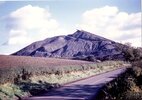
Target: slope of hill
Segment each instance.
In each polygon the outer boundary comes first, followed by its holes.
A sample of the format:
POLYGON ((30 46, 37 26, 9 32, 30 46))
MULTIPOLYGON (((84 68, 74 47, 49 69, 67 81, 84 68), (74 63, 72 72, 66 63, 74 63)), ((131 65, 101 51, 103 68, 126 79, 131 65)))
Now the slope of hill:
POLYGON ((14 55, 26 56, 43 57, 49 57, 60 58, 77 59, 91 59, 91 57, 99 60, 114 60, 119 59, 123 60, 124 59, 124 55, 120 49, 118 47, 119 43, 115 42, 110 40, 93 34, 82 30, 78 30, 73 34, 65 36, 58 36, 50 38, 48 38, 42 41, 35 42, 19 51, 13 54, 14 55))

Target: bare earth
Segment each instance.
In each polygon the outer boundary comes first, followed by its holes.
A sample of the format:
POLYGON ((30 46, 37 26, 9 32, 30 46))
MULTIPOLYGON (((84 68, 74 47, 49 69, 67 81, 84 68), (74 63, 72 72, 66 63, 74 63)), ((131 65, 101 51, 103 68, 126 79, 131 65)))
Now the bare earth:
POLYGON ((26 98, 23 100, 88 100, 95 96, 99 89, 106 83, 112 80, 120 74, 123 73, 126 69, 127 68, 123 68, 119 69, 109 72, 94 76, 90 78, 85 79, 80 81, 78 81, 71 83, 67 84, 62 87, 52 91, 39 96, 29 97, 31 98, 26 98))

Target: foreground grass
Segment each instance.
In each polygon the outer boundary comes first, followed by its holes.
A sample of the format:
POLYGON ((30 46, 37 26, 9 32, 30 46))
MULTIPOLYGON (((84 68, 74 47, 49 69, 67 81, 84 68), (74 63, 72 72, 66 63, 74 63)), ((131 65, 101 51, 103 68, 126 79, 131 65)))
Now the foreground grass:
POLYGON ((0 86, 0 100, 18 100, 22 98, 22 97, 26 97, 34 95, 38 95, 38 94, 46 92, 53 88, 55 88, 59 87, 59 84, 53 84, 49 83, 51 84, 45 82, 39 81, 39 83, 28 82, 24 81, 26 82, 21 82, 17 84, 8 83, 1 85, 0 86))
POLYGON ((52 89, 52 88, 56 88, 60 86, 59 84, 63 84, 69 82, 84 78, 94 75, 109 71, 120 68, 120 67, 124 66, 124 62, 112 62, 110 63, 106 62, 104 63, 105 62, 98 64, 98 66, 95 64, 84 65, 83 68, 87 68, 83 70, 78 70, 69 72, 59 73, 56 72, 51 74, 47 73, 49 74, 44 73, 42 74, 35 74, 28 76, 30 75, 26 72, 21 72, 24 74, 20 75, 23 77, 18 76, 14 79, 14 83, 10 82, 5 83, 0 85, 0 100, 10 100, 21 99, 19 98, 27 96, 38 95, 39 93, 43 93, 48 91, 52 89), (88 68, 86 67, 89 66, 88 68), (96 66, 95 68, 93 67, 96 66))
POLYGON ((132 68, 128 68, 127 71, 111 82, 105 85, 98 94, 97 99, 98 100, 142 100, 142 60, 141 62, 137 62, 133 64, 132 68))
POLYGON ((58 75, 54 74, 50 74, 44 75, 34 76, 29 79, 33 81, 31 82, 38 83, 39 80, 44 80, 45 82, 56 83, 62 84, 66 83, 80 79, 85 78, 90 76, 99 74, 113 70, 114 70, 121 67, 122 66, 113 67, 115 66, 102 66, 101 68, 99 67, 94 68, 96 69, 91 69, 82 71, 78 71, 74 72, 66 73, 58 75))
POLYGON ((27 93, 29 92, 25 92, 21 90, 19 86, 9 83, 7 83, 3 85, 0 85, 0 100, 16 100, 17 98, 17 100, 21 97, 24 96, 28 96, 31 95, 27 93))

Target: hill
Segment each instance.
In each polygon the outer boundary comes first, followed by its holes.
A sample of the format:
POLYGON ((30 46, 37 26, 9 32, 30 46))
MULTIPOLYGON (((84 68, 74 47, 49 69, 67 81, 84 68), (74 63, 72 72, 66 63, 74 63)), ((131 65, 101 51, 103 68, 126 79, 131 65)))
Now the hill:
POLYGON ((82 30, 78 30, 74 33, 66 36, 58 36, 50 38, 48 38, 44 40, 35 42, 13 54, 14 55, 24 56, 43 57, 62 58, 73 59, 77 59, 90 60, 112 60, 124 60, 124 53, 118 47, 123 44, 121 44, 105 38, 82 30))

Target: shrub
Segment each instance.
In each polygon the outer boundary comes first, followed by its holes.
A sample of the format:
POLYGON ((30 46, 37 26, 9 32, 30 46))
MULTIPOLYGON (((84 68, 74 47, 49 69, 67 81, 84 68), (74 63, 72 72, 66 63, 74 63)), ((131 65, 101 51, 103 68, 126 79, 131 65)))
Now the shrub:
POLYGON ((114 80, 108 83, 101 89, 96 97, 96 100, 115 100, 113 99, 118 100, 142 100, 142 72, 141 61, 133 62, 133 66, 130 68, 128 68, 126 72, 122 74, 114 80), (140 67, 137 67, 138 66, 140 67))

